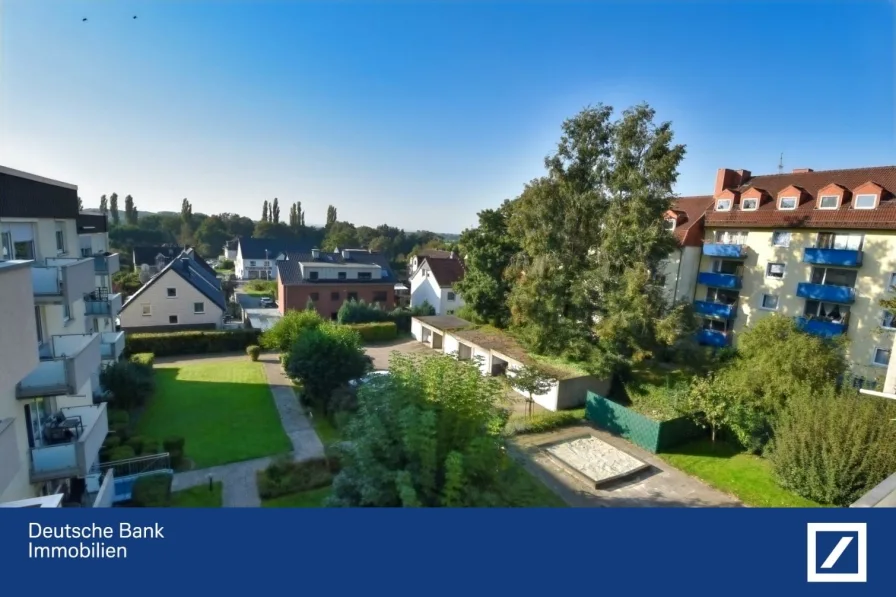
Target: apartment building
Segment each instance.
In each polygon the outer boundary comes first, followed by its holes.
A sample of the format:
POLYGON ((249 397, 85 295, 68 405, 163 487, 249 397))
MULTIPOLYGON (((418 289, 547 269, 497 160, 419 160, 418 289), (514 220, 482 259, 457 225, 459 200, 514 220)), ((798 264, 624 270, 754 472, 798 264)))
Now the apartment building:
POLYGON ((105 402, 98 380, 104 350, 116 359, 123 348, 123 335, 94 333, 88 298, 96 289, 96 263, 93 257, 82 257, 77 227, 78 207, 76 186, 0 166, 0 237, 3 255, 0 264, 0 326, 4 336, 16 340, 0 345, 0 503, 62 493, 67 500, 82 503, 100 490, 100 476, 96 469, 99 449, 109 430, 105 402))
POLYGON ((701 261, 704 235, 705 213, 714 200, 712 196, 680 197, 674 201, 672 209, 665 216, 665 228, 673 233, 679 245, 663 264, 663 270, 659 273, 660 279, 664 285, 668 299, 672 302, 690 302, 694 300, 694 292, 701 261))
POLYGON ((384 255, 363 250, 346 249, 339 252, 329 253, 314 249, 307 253, 290 253, 276 263, 280 314, 284 314, 288 310, 304 310, 310 301, 322 317, 335 320, 342 304, 348 300, 363 300, 368 303, 378 303, 385 309, 393 309, 395 305, 395 277, 389 266, 388 258, 384 255))
MULTIPOLYGON (((893 314, 881 309, 879 302, 896 292, 896 166, 824 171, 797 169, 789 173, 755 176, 745 170, 719 169, 711 201, 700 224, 703 235, 699 269, 693 291, 695 311, 701 319, 700 342, 712 346, 729 346, 744 328, 773 312, 794 318, 805 332, 825 337, 844 336, 849 339, 847 353, 854 374, 871 381, 884 378, 890 358, 896 324, 893 314)), ((678 285, 687 286, 687 280, 681 279, 678 285)))

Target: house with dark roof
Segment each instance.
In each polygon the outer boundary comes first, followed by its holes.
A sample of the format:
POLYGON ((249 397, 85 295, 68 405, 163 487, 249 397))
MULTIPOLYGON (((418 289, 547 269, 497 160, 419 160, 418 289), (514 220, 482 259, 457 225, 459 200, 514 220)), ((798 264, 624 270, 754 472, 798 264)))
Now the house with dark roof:
POLYGON ((133 265, 136 272, 147 272, 150 274, 157 274, 171 261, 180 254, 183 248, 177 245, 158 245, 156 246, 146 246, 134 247, 132 254, 133 265))
POLYGON ((463 306, 463 300, 454 288, 455 283, 461 280, 464 275, 464 267, 461 261, 452 253, 450 258, 428 257, 423 259, 411 278, 411 307, 415 307, 427 302, 434 307, 436 315, 454 315, 457 309, 463 306))
POLYGON ((409 258, 408 267, 408 274, 409 278, 413 277, 417 270, 425 259, 435 260, 436 259, 455 259, 456 257, 453 251, 434 249, 419 249, 409 258))
POLYGON ((221 329, 227 306, 221 283, 214 271, 192 248, 179 253, 125 302, 120 311, 120 323, 123 330, 140 332, 163 331, 177 331, 203 329, 221 329))
POLYGON ((228 260, 235 260, 237 255, 237 249, 239 242, 239 238, 235 238, 225 242, 223 249, 222 258, 228 260))
POLYGON ((306 253, 311 251, 312 247, 310 243, 301 241, 289 240, 247 238, 239 238, 236 249, 236 255, 234 261, 236 278, 241 280, 262 279, 274 279, 277 274, 276 262, 286 259, 287 253, 306 253))
POLYGON ((363 300, 368 303, 376 303, 388 310, 395 308, 395 290, 396 278, 385 255, 365 250, 347 249, 330 253, 314 248, 306 252, 288 252, 283 259, 276 261, 279 304, 279 309, 282 315, 288 310, 303 310, 311 303, 319 314, 325 318, 336 319, 340 307, 346 300, 363 300))

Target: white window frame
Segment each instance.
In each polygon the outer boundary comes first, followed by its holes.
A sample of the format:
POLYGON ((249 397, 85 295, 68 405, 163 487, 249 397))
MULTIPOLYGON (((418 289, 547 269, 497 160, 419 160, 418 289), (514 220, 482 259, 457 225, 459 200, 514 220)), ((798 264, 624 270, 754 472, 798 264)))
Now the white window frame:
POLYGON ((840 207, 841 197, 840 195, 823 195, 819 197, 818 205, 818 209, 825 210, 835 210, 840 207), (824 207, 824 199, 831 199, 832 197, 835 201, 834 206, 824 207))
POLYGON ((205 305, 204 301, 200 301, 198 302, 194 302, 193 306, 193 310, 194 314, 205 314, 205 312, 204 305, 205 305), (201 308, 197 310, 197 305, 201 308))
POLYGON ((256 261, 254 260, 250 260, 249 263, 249 267, 255 267, 256 265, 256 261))
POLYGON ((875 193, 864 193, 855 195, 852 203, 853 209, 875 209, 878 204, 878 200, 879 196, 875 193), (859 207, 859 198, 866 198, 871 196, 872 200, 872 205, 865 207, 859 207))
POLYGON ((66 243, 64 226, 64 222, 55 221, 55 238, 57 254, 62 254, 66 253, 66 243))
POLYGON ((780 303, 780 299, 778 295, 766 293, 761 296, 759 309, 769 311, 777 311, 780 303), (773 297, 775 300, 775 307, 769 307, 765 306, 765 297, 773 297))
POLYGON ((771 242, 772 246, 777 247, 785 248, 789 247, 792 239, 792 235, 791 231, 787 230, 774 230, 772 234, 771 242), (776 235, 786 235, 786 243, 780 244, 775 242, 776 235))
POLYGON ((170 299, 175 298, 177 298, 177 288, 175 287, 167 287, 166 290, 166 297, 170 299), (174 291, 174 294, 171 294, 171 291, 174 291))
POLYGON ((896 312, 885 309, 881 311, 881 315, 880 320, 882 328, 888 330, 892 330, 896 329, 896 312), (889 326, 886 322, 889 315, 889 326))
POLYGON ((881 367, 887 368, 889 364, 889 360, 885 363, 878 363, 877 358, 878 353, 885 352, 890 353, 890 360, 892 356, 891 348, 875 347, 872 353, 872 358, 871 362, 872 366, 881 367))
POLYGON ((896 292, 896 272, 891 272, 890 275, 887 287, 886 286, 885 291, 892 292, 896 292))
POLYGON ((798 206, 799 198, 795 196, 785 196, 779 198, 778 203, 778 210, 786 210, 790 211, 795 210, 798 206), (791 200, 793 201, 793 207, 784 207, 784 201, 791 200))
POLYGON ((757 211, 759 204, 759 198, 745 198, 747 199, 742 199, 741 204, 741 211, 757 211), (745 202, 752 202, 752 207, 747 207, 745 202))
POLYGON ((667 231, 674 231, 674 230, 676 226, 676 222, 675 220, 670 218, 666 218, 664 221, 664 229, 667 231))
POLYGON ((175 314, 176 315, 169 315, 168 318, 168 324, 171 325, 178 325, 179 323, 179 316, 175 314), (174 321, 171 321, 173 317, 174 321))
POLYGON ((456 294, 453 292, 449 291, 446 296, 446 300, 449 302, 454 302, 456 299, 456 294))
POLYGON ((732 199, 716 199, 715 210, 718 211, 731 211, 732 203, 732 199))
POLYGON ((150 304, 143 304, 141 305, 142 309, 142 316, 147 317, 152 316, 152 305, 150 304))
POLYGON ((765 273, 765 278, 770 279, 779 280, 783 280, 786 275, 786 263, 782 262, 768 262, 766 266, 765 273), (783 270, 781 277, 770 275, 771 266, 778 265, 782 266, 783 270))

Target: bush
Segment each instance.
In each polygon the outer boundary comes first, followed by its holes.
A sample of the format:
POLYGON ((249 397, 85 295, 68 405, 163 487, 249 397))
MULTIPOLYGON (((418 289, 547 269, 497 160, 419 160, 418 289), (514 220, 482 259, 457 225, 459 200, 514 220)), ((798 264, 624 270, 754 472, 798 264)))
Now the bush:
POLYGON ((124 460, 136 457, 135 449, 128 445, 122 445, 108 450, 108 460, 113 461, 124 460))
POLYGON ((171 464, 173 468, 178 469, 184 463, 184 454, 185 438, 177 436, 172 436, 165 439, 162 444, 163 446, 163 451, 169 453, 171 464))
POLYGON ((120 444, 124 444, 128 440, 130 436, 130 429, 129 425, 123 424, 118 424, 114 425, 110 425, 110 430, 114 437, 118 437, 120 444))
POLYGON ((338 323, 343 324, 354 324, 384 321, 390 316, 377 304, 371 304, 367 303, 363 300, 349 300, 344 302, 338 311, 337 318, 338 323))
POLYGON ((261 349, 259 345, 253 345, 246 348, 246 354, 250 357, 251 361, 258 361, 260 355, 261 349))
POLYGON ((109 450, 119 447, 122 443, 121 438, 115 435, 108 435, 105 439, 102 445, 103 448, 109 450))
POLYGON ((248 346, 258 344, 260 331, 251 329, 238 329, 234 330, 192 331, 160 333, 143 333, 127 334, 126 339, 126 350, 128 354, 145 353, 153 353, 156 357, 208 353, 217 353, 243 351, 248 346))
POLYGON ((115 404, 118 409, 131 410, 142 406, 153 393, 155 386, 155 381, 151 367, 126 361, 118 361, 103 368, 100 374, 100 380, 101 386, 111 393, 115 404))
POLYGON ((505 430, 512 435, 517 435, 546 432, 554 429, 583 423, 585 420, 585 409, 571 410, 536 414, 532 416, 524 418, 517 418, 509 420, 505 430))
POLYGON ((128 425, 130 419, 128 411, 115 409, 108 411, 108 419, 110 426, 123 425, 128 425))
POLYGON ((775 428, 775 437, 772 443, 769 458, 781 486, 811 500, 825 504, 848 506, 896 470, 896 425, 892 420, 896 415, 896 405, 886 399, 860 395, 851 390, 839 392, 833 386, 816 392, 808 387, 802 392, 791 396, 775 428))
POLYGON ((266 468, 257 473, 259 494, 262 499, 269 499, 327 486, 332 482, 332 476, 327 458, 317 458, 300 462, 293 461, 288 457, 282 457, 277 459, 266 468))
POLYGON ((278 296, 277 282, 273 280, 255 280, 250 282, 246 285, 249 290, 256 293, 262 293, 267 294, 274 298, 278 296))
POLYGON ((159 454, 164 452, 159 441, 148 439, 144 441, 142 449, 142 455, 152 455, 159 454))
POLYGON ((314 311, 289 311, 272 327, 261 335, 260 340, 261 346, 267 349, 280 351, 282 353, 286 353, 302 334, 305 330, 315 329, 323 323, 323 319, 314 311))
POLYGON ((141 455, 144 453, 144 449, 146 442, 145 438, 138 436, 133 436, 127 440, 126 445, 132 448, 136 455, 141 455))
POLYGON ((170 504, 171 494, 172 475, 166 474, 158 474, 154 475, 149 475, 137 478, 133 485, 131 500, 131 505, 139 507, 166 507, 170 504))
POLYGON ((135 353, 137 354, 132 354, 129 360, 133 363, 150 367, 154 366, 154 361, 155 355, 152 353, 135 353))
POLYGON ((235 265, 233 260, 225 259, 219 262, 219 269, 224 270, 235 270, 235 265))
POLYGON ((364 342, 379 342, 393 340, 397 337, 397 327, 395 322, 376 322, 372 323, 350 324, 348 327, 358 332, 364 342))

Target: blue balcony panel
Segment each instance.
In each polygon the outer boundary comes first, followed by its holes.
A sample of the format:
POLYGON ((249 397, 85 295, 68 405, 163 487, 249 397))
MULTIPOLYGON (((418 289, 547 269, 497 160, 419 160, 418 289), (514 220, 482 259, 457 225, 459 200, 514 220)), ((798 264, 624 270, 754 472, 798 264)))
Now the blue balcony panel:
POLYGON ((861 267, 863 252, 858 250, 838 249, 807 248, 804 251, 803 262, 811 264, 850 267, 861 267))
POLYGON ((798 284, 797 289, 797 296, 803 298, 827 302, 845 304, 853 303, 855 299, 855 292, 854 288, 843 286, 826 285, 803 282, 798 284))
POLYGON ((698 343, 705 346, 724 347, 728 345, 728 337, 726 333, 719 331, 703 329, 698 331, 698 343))
POLYGON ((733 274, 726 274, 707 272, 699 272, 697 282, 706 286, 724 289, 732 289, 736 290, 741 288, 741 277, 733 274))
POLYGON ((699 300, 694 302, 695 313, 708 317, 725 320, 733 318, 736 314, 736 306, 699 300))
POLYGON ((817 319, 811 319, 804 317, 796 317, 798 327, 802 330, 810 334, 826 338, 832 338, 844 334, 847 328, 847 323, 835 323, 817 319))
POLYGON ((746 245, 737 244, 705 243, 703 247, 703 253, 708 256, 733 259, 744 259, 746 256, 746 245))

